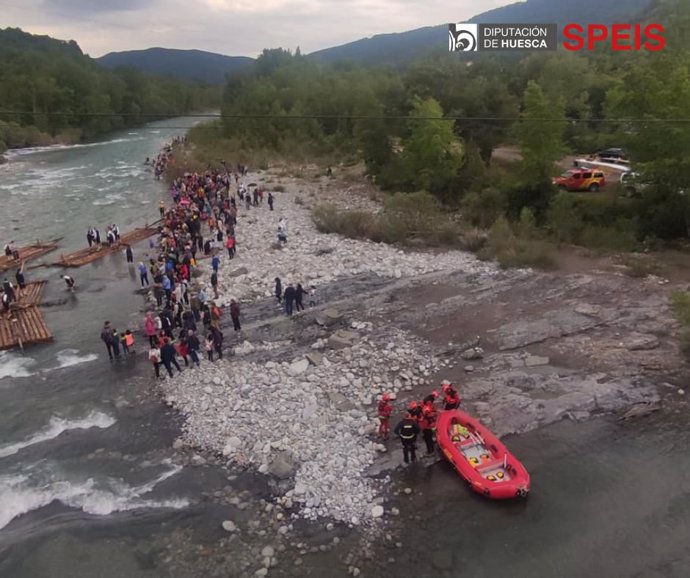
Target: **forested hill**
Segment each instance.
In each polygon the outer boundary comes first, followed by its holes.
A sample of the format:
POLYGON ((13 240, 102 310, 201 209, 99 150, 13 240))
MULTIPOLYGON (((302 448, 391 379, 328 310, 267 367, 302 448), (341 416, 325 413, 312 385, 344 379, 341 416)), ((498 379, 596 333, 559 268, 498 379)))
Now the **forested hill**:
POLYGON ((180 115, 190 111, 218 106, 219 89, 199 86, 170 78, 149 76, 132 69, 104 70, 92 59, 84 55, 76 42, 58 40, 45 36, 35 36, 16 29, 0 29, 0 152, 6 148, 50 144, 56 142, 78 142, 113 130, 136 125, 155 118, 180 115))
MULTIPOLYGON (((628 22, 643 18, 645 13, 659 1, 657 0, 618 0, 614 2, 603 2, 599 0, 528 0, 488 11, 471 18, 469 22, 488 23, 556 23, 561 25, 571 22, 595 22, 599 23, 628 22)), ((311 53, 309 58, 326 63, 346 60, 365 65, 398 65, 407 63, 433 51, 447 52, 447 23, 435 26, 430 26, 400 33, 379 35, 311 53)))
POLYGON ((198 81, 213 84, 221 84, 227 76, 246 70, 253 65, 254 59, 247 57, 236 57, 197 50, 183 50, 160 48, 149 48, 151 49, 109 53, 97 59, 97 63, 107 68, 115 68, 121 66, 131 66, 145 73, 167 75, 191 81, 198 81))

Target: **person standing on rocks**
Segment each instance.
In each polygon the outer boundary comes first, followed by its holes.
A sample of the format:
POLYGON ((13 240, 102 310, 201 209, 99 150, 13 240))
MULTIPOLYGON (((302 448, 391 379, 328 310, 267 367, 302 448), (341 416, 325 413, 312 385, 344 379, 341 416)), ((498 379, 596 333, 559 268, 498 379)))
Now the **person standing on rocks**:
POLYGON ((173 377, 172 366, 173 365, 177 368, 178 372, 182 373, 182 370, 178 363, 176 359, 176 351, 174 347, 170 342, 170 338, 166 337, 160 351, 161 355, 161 361, 165 367, 168 373, 171 378, 173 377))
POLYGON ((309 304, 310 308, 312 308, 316 306, 316 288, 314 284, 310 285, 309 294, 309 304))
POLYGON ((234 330, 237 331, 241 331, 241 326, 239 316, 240 318, 240 307, 235 299, 231 299, 230 308, 230 313, 233 324, 234 330))
POLYGON ((138 267, 140 278, 141 285, 142 287, 147 286, 149 286, 148 271, 147 267, 146 266, 143 262, 139 262, 138 267))
POLYGON ((108 354, 111 361, 113 360, 113 332, 109 321, 106 321, 102 329, 100 336, 101 339, 104 343, 107 349, 108 354))
POLYGON ((214 298, 217 299, 219 298, 218 287, 218 275, 217 271, 214 271, 211 275, 210 281, 214 292, 214 298))
POLYGON ((403 454, 405 463, 416 462, 416 440, 420 430, 416 419, 408 412, 404 419, 395 426, 394 434, 399 437, 402 443, 403 454))
POLYGON ((381 439, 386 440, 389 438, 390 430, 390 418, 392 414, 393 408, 392 404, 390 404, 390 394, 384 393, 378 404, 378 416, 380 423, 378 434, 381 439))
POLYGON ((145 332, 149 340, 150 346, 153 347, 156 345, 157 340, 156 336, 157 330, 155 321, 151 312, 148 312, 145 317, 144 324, 145 332))
POLYGON ((458 408, 461 402, 460 396, 457 391, 453 386, 453 384, 445 380, 442 384, 442 390, 444 394, 444 410, 453 410, 458 408))
POLYGON ((292 316, 293 312, 293 306, 296 296, 296 291, 291 282, 285 290, 283 297, 284 302, 285 306, 285 311, 287 316, 292 316))
POLYGON ((224 337, 222 332, 217 326, 211 325, 210 330, 213 342, 214 349, 218 356, 218 360, 223 358, 222 350, 223 342, 224 337))
POLYGON ((274 209, 274 198, 272 193, 270 191, 268 194, 267 200, 270 211, 273 211, 274 209))
POLYGON ((198 338, 195 334, 193 330, 189 329, 187 332, 187 345, 189 354, 192 362, 198 367, 200 367, 200 360, 198 354, 200 347, 200 342, 198 338))
POLYGON ((213 360, 213 349, 214 347, 213 338, 212 334, 209 333, 206 338, 204 344, 205 349, 207 354, 208 360, 212 362, 213 360))
POLYGON ((148 360, 152 363, 154 370, 156 378, 160 378, 160 366, 161 362, 160 351, 157 346, 153 343, 151 343, 151 347, 148 354, 148 360))
POLYGON ((213 256, 211 264, 214 272, 217 273, 219 269, 220 265, 220 258, 217 254, 213 256))
POLYGON ((427 455, 433 454, 435 450, 435 436, 437 413, 433 404, 423 404, 422 413, 419 423, 425 443, 427 451, 427 455))
POLYGON ((278 304, 281 305, 282 303, 282 295, 283 293, 282 286, 280 278, 276 277, 275 280, 275 295, 277 299, 278 304))
POLYGON ((128 244, 125 251, 126 257, 126 262, 129 263, 133 263, 133 252, 131 246, 128 244))
POLYGON ((297 312, 304 311, 303 300, 303 296, 308 293, 302 287, 301 283, 298 282, 295 295, 295 308, 297 312))

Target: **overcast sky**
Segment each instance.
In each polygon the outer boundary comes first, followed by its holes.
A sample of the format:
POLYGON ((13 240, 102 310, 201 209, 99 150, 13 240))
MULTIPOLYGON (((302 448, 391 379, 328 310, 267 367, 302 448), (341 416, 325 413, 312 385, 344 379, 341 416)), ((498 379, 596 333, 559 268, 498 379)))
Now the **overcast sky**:
POLYGON ((199 49, 231 55, 256 56, 264 48, 279 47, 295 49, 298 45, 306 53, 381 33, 403 31, 426 26, 462 21, 497 6, 508 4, 509 0, 176 0, 0 0, 0 27, 18 27, 33 34, 45 34, 65 40, 76 40, 84 52, 94 57, 113 51, 140 49, 158 46, 170 48, 199 49))

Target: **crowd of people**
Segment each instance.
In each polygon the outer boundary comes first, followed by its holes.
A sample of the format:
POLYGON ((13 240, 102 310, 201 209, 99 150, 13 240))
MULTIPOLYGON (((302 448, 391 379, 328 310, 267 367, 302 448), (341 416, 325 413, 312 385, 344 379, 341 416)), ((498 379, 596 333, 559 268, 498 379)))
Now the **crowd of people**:
MULTIPOLYGON (((215 302, 219 297, 219 272, 224 260, 233 260, 237 250, 237 211, 263 206, 264 198, 269 211, 274 211, 275 198, 253 182, 246 186, 241 180, 248 172, 247 165, 237 165, 237 171, 231 171, 226 163, 222 163, 222 169, 217 170, 210 167, 203 173, 187 173, 174 180, 170 188, 170 205, 161 200, 159 207, 161 222, 157 239, 150 239, 146 258, 137 263, 141 288, 151 288, 157 309, 147 313, 143 322, 143 331, 148 340, 149 349, 148 358, 153 366, 156 377, 161 377, 161 365, 172 378, 174 370, 183 371, 178 359, 187 367, 199 366, 203 357, 211 361, 223 358, 224 336, 221 326, 222 309, 215 302), (197 283, 194 272, 204 258, 210 259, 211 273, 208 286, 197 283)), ((100 333, 111 361, 127 358, 122 353, 133 352, 134 331, 128 329, 120 333, 107 321, 100 333)), ((284 307, 286 316, 304 310, 304 296, 309 294, 311 306, 316 305, 315 286, 308 293, 299 282, 295 287, 291 282, 283 292, 280 280, 276 278, 276 294, 280 308, 284 307)), ((241 305, 236 299, 230 299, 229 314, 234 331, 241 335, 241 305)), ((174 159, 173 146, 167 146, 155 161, 155 165, 164 168, 174 159)), ((287 220, 281 217, 276 228, 287 243, 287 220)), ((127 262, 133 263, 132 247, 126 246, 127 262)))

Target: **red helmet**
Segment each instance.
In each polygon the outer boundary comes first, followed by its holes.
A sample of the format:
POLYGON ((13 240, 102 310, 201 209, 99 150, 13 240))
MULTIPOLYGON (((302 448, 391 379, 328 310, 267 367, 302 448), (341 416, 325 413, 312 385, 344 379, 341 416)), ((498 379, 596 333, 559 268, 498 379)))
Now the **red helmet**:
POLYGON ((382 396, 382 401, 389 401, 391 398, 390 394, 388 393, 384 393, 382 396))
POLYGON ((417 409, 418 405, 416 401, 414 401, 410 403, 409 408, 411 410, 413 410, 417 409))
POLYGON ((434 398, 438 398, 439 394, 438 392, 434 390, 434 391, 431 392, 431 394, 434 398))

